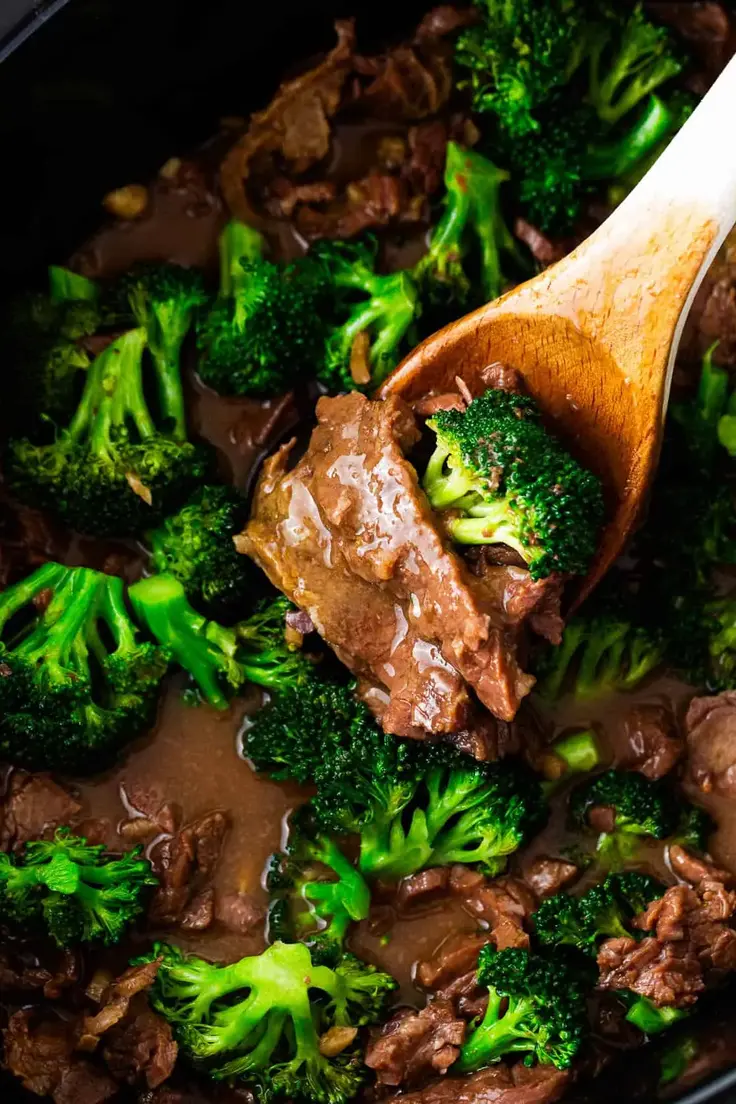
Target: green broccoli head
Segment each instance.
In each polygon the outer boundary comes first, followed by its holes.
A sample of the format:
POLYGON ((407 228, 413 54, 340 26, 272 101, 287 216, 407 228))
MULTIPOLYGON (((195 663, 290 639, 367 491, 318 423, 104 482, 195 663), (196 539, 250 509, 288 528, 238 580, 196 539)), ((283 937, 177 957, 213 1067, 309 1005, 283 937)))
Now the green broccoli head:
POLYGON ((142 913, 147 887, 157 884, 148 861, 141 857, 141 849, 137 848, 118 858, 106 853, 104 847, 89 845, 84 838, 73 836, 67 828, 57 830, 52 840, 36 840, 26 844, 22 857, 0 854, 0 923, 20 934, 35 932, 47 934, 62 948, 98 941, 108 944, 117 943, 135 918, 142 913))
POLYGON ((255 1088, 262 1102, 281 1096, 311 1104, 343 1104, 358 1093, 366 1074, 356 1047, 349 1046, 334 1058, 323 1055, 320 1048, 320 1037, 333 1026, 358 1027, 377 1020, 395 983, 390 977, 348 956, 334 968, 315 964, 306 945, 276 942, 260 955, 245 958, 228 966, 218 966, 165 945, 156 945, 151 956, 162 960, 150 998, 155 1009, 171 1022, 182 1052, 216 1080, 242 1079, 255 1088))
POLYGON ((658 1006, 648 998, 629 991, 618 991, 617 995, 627 1006, 626 1020, 638 1028, 646 1035, 651 1036, 659 1034, 673 1026, 688 1016, 692 1010, 667 1006, 658 1006))
POLYGON ((346 857, 332 838, 316 831, 310 823, 308 806, 290 817, 287 850, 272 856, 267 875, 267 888, 272 896, 269 911, 269 938, 286 942, 303 941, 310 947, 313 961, 334 966, 343 954, 345 939, 351 924, 368 916, 370 905, 370 891, 362 875, 346 857))
POLYGON ((243 610, 250 598, 251 580, 246 559, 235 549, 234 538, 242 529, 247 518, 247 503, 233 487, 205 485, 197 490, 180 510, 166 518, 161 526, 148 534, 152 568, 157 572, 171 574, 183 584, 188 599, 197 610, 211 619, 230 622, 243 610))
POLYGON ((638 603, 630 600, 617 580, 602 586, 585 606, 566 624, 560 645, 545 647, 537 663, 538 693, 554 702, 565 690, 581 700, 594 699, 608 694, 633 690, 662 663, 665 657, 666 640, 662 630, 649 627, 651 619, 643 614, 638 603))
POLYGON ((170 263, 145 262, 135 266, 119 278, 112 294, 120 304, 120 314, 124 313, 126 305, 130 312, 132 323, 145 331, 147 343, 154 366, 156 381, 167 434, 177 441, 186 442, 186 415, 180 376, 180 355, 184 340, 192 325, 197 310, 206 301, 202 274, 197 270, 170 263))
POLYGON ((635 938, 637 934, 631 927, 631 921, 639 913, 645 910, 649 903, 664 894, 664 886, 652 877, 638 872, 626 872, 618 874, 612 874, 577 898, 564 893, 557 894, 543 901, 533 918, 537 939, 544 945, 554 946, 565 945, 595 955, 600 940, 613 937, 635 938))
POLYGON ((471 402, 465 411, 442 410, 426 423, 436 434, 436 447, 424 474, 423 485, 432 506, 439 511, 453 510, 445 525, 452 538, 460 544, 506 544, 521 554, 535 579, 555 573, 585 574, 596 549, 598 534, 603 518, 603 499, 599 480, 575 461, 545 428, 536 402, 528 397, 493 389, 471 402))
POLYGON ((692 807, 678 799, 667 780, 652 781, 636 771, 608 770, 577 787, 571 794, 569 806, 571 823, 579 828, 589 827, 588 814, 594 806, 610 807, 614 812, 614 831, 601 833, 598 844, 598 856, 613 865, 635 856, 641 836, 659 840, 670 838, 686 839, 695 846, 696 840, 702 848, 709 823, 708 818, 701 813, 694 813, 692 807))
MULTIPOLYGON (((509 174, 475 151, 465 150, 454 142, 448 142, 444 181, 446 190, 443 212, 430 237, 428 250, 413 270, 422 296, 431 304, 452 306, 455 316, 498 296, 503 289, 502 258, 504 254, 519 265, 518 247, 503 218, 500 193, 502 184, 509 179, 509 174)), ((436 312, 429 310, 433 320, 436 312)))
POLYGON ((324 354, 317 369, 317 377, 331 390, 341 390, 377 386, 398 363, 420 308, 416 284, 407 269, 384 275, 376 271, 377 244, 372 239, 358 242, 331 241, 319 243, 312 256, 323 272, 332 302, 331 313, 324 354))
POLYGON ((6 589, 0 596, 0 656, 5 674, 0 683, 0 756, 30 769, 91 772, 108 765, 123 744, 150 725, 168 660, 162 649, 142 641, 125 607, 122 580, 85 568, 68 568, 49 562, 24 580, 6 589))
POLYGON ((272 599, 264 599, 258 603, 252 615, 235 626, 238 643, 237 657, 245 679, 268 690, 279 691, 300 689, 314 677, 315 661, 299 648, 288 643, 286 635, 286 616, 296 608, 283 595, 272 599))
POLYGON ((538 781, 520 766, 511 763, 479 764, 445 746, 419 747, 384 733, 348 687, 315 681, 299 690, 281 695, 257 715, 246 736, 246 752, 257 769, 267 771, 275 778, 314 782, 317 792, 310 804, 317 825, 325 832, 354 833, 360 836, 359 870, 368 878, 400 878, 429 866, 457 863, 476 864, 496 874, 545 817, 547 809, 538 781))
POLYGON ((203 382, 221 394, 267 396, 288 390, 300 376, 308 376, 324 356, 326 295, 323 268, 309 258, 287 265, 274 264, 263 257, 265 243, 257 231, 232 221, 222 233, 220 240, 221 278, 219 296, 200 324, 198 340, 202 355, 198 369, 203 382))
POLYGON ((489 989, 489 1003, 484 1017, 472 1030, 452 1071, 468 1073, 498 1061, 505 1056, 521 1053, 526 1055, 526 1061, 553 1065, 561 1069, 568 1068, 579 1050, 587 1030, 585 974, 562 953, 552 951, 536 954, 517 948, 497 950, 490 944, 479 952, 478 982, 489 989))
POLYGON ((170 401, 159 403, 161 418, 154 419, 143 391, 143 356, 146 345, 146 331, 140 327, 117 338, 94 360, 88 370, 83 393, 71 421, 52 444, 37 446, 27 439, 11 441, 7 468, 9 482, 20 498, 56 514, 82 532, 103 536, 131 536, 144 530, 177 507, 206 475, 210 457, 199 447, 172 435, 179 421, 178 407, 183 403, 178 367, 171 369, 166 384, 170 401))
POLYGON ((81 340, 95 333, 100 325, 97 285, 65 268, 52 265, 49 269, 49 288, 47 292, 25 294, 10 302, 2 317, 3 357, 7 372, 14 380, 12 403, 13 426, 16 432, 19 426, 36 438, 51 426, 62 424, 71 416, 91 360, 81 340))

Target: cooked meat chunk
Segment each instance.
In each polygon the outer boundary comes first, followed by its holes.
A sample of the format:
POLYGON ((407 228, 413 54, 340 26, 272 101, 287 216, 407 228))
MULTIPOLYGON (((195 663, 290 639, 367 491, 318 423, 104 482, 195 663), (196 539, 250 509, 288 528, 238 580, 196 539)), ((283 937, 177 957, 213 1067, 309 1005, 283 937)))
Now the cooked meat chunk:
POLYGON ((74 1053, 74 1037, 69 1025, 58 1019, 33 1025, 34 1011, 27 1009, 13 1013, 3 1034, 5 1047, 4 1067, 22 1081, 23 1087, 39 1096, 49 1096, 57 1104, 101 1104, 118 1093, 118 1085, 107 1073, 74 1053))
POLYGON ((477 13, 472 7, 460 8, 450 5, 440 5, 429 10, 423 17, 415 32, 415 41, 421 41, 445 37, 475 22, 478 18, 477 13))
POLYGON ((262 906, 256 903, 251 894, 243 892, 220 895, 216 902, 216 918, 230 930, 242 934, 249 934, 260 929, 265 917, 265 911, 262 906))
POLYGON ((46 998, 52 1000, 58 999, 64 991, 74 984, 79 978, 79 962, 76 954, 70 951, 62 951, 56 955, 52 952, 44 955, 45 963, 53 962, 53 968, 39 963, 35 956, 27 954, 19 947, 0 951, 0 995, 18 995, 41 990, 46 998))
POLYGON ((215 811, 202 816, 153 848, 151 858, 154 871, 160 879, 160 884, 153 897, 149 910, 149 917, 153 923, 169 925, 179 924, 186 930, 203 930, 213 922, 215 911, 214 894, 209 883, 213 877, 228 827, 228 818, 223 812, 215 811))
POLYGON ((731 232, 721 252, 708 271, 696 295, 685 326, 681 348, 681 357, 689 363, 699 364, 706 351, 717 341, 713 354, 713 362, 731 367, 736 366, 736 234, 731 232))
POLYGON ((607 939, 600 948, 597 959, 600 972, 599 984, 600 988, 615 990, 628 989, 651 1000, 657 1005, 681 1007, 692 1005, 705 987, 700 963, 693 947, 687 942, 666 942, 653 938, 646 938, 640 942, 629 938, 607 939))
POLYGON ((666 774, 676 765, 683 751, 683 744, 676 731, 674 719, 666 707, 654 704, 642 704, 632 707, 625 719, 626 751, 619 765, 625 769, 636 770, 651 779, 658 779, 666 774))
POLYGON ((374 1036, 366 1049, 365 1064, 375 1071, 379 1083, 393 1086, 414 1084, 432 1073, 445 1074, 459 1055, 459 1049, 465 1039, 466 1025, 464 1021, 456 1018, 451 1004, 445 1000, 437 999, 418 1012, 402 1008, 392 1016, 374 1036))
POLYGON ((396 902, 399 909, 404 911, 408 907, 434 900, 447 891, 450 879, 450 868, 446 866, 428 869, 402 879, 396 895, 396 902))
POLYGON ((736 31, 726 6, 714 0, 697 0, 686 4, 669 0, 650 0, 649 7, 656 18, 673 27, 684 40, 696 59, 701 63, 703 69, 690 78, 691 87, 700 94, 705 92, 714 78, 726 64, 736 49, 736 31))
POLYGON ((431 1083, 420 1091, 400 1096, 403 1104, 551 1104, 560 1099, 569 1082, 569 1073, 548 1065, 540 1065, 531 1068, 518 1063, 511 1067, 501 1063, 463 1078, 448 1077, 431 1083))
POLYGON ((85 1016, 80 1032, 80 1038, 85 1040, 83 1049, 93 1049, 93 1040, 104 1034, 121 1021, 128 1013, 131 1002, 136 995, 146 991, 153 983, 159 968, 160 960, 156 960, 144 964, 130 967, 103 991, 100 1001, 100 1009, 94 1016, 85 1016))
POLYGON ((416 46, 400 45, 381 55, 370 57, 356 56, 354 60, 355 71, 363 80, 358 100, 368 109, 369 114, 377 118, 388 118, 393 122, 405 120, 419 120, 435 114, 445 106, 452 88, 451 51, 437 39, 423 39, 416 46))
POLYGON ((728 888, 717 876, 716 869, 692 859, 683 848, 674 848, 673 868, 688 871, 696 884, 672 886, 633 921, 635 927, 649 934, 639 943, 632 939, 609 939, 601 945, 598 957, 601 988, 614 989, 629 988, 659 1004, 685 1007, 692 1004, 710 981, 724 972, 736 969, 736 932, 729 923, 736 907, 736 892, 728 888))
POLYGON ((19 769, 11 773, 6 795, 0 804, 0 848, 4 850, 14 849, 33 839, 48 838, 59 825, 71 825, 81 812, 81 805, 71 793, 46 774, 30 774, 19 769))
POLYGON ((688 754, 687 773, 694 783, 705 793, 713 792, 726 797, 736 797, 736 691, 727 691, 713 697, 694 698, 686 714, 685 725, 688 754))
POLYGON ((254 163, 277 153, 295 174, 302 172, 327 155, 331 141, 330 121, 340 103, 345 82, 352 66, 354 39, 353 21, 338 21, 336 25, 338 40, 334 48, 319 65, 282 85, 269 105, 264 111, 253 116, 247 131, 232 147, 222 164, 220 174, 221 187, 231 212, 242 221, 260 227, 263 221, 253 206, 248 194, 254 163))
POLYGON ((580 874, 577 866, 570 861, 539 856, 530 863, 524 871, 524 879, 531 887, 535 895, 540 898, 554 895, 574 882, 580 874))
POLYGON ((149 1089, 155 1089, 171 1076, 176 1062, 178 1047, 173 1039, 170 1024, 148 1008, 138 1014, 129 1022, 116 1025, 107 1034, 103 1051, 103 1058, 112 1075, 117 1081, 131 1085, 145 1082, 149 1089))
POLYGON ((729 872, 720 869, 707 860, 697 857, 679 844, 672 844, 669 849, 669 859, 672 870, 680 878, 696 886, 705 880, 712 879, 719 882, 727 887, 732 887, 735 880, 734 875, 729 872))
POLYGON ((385 728, 404 734, 412 727, 439 733, 463 728, 462 676, 496 717, 510 721, 535 680, 522 672, 516 656, 522 624, 542 597, 523 569, 497 567, 479 579, 468 572, 459 557, 445 544, 405 454, 419 437, 412 411, 398 398, 375 403, 355 393, 318 401, 318 423, 306 454, 287 475, 284 452, 267 466, 259 483, 253 516, 239 542, 278 587, 308 612, 314 624, 347 665, 373 686, 383 686, 389 698, 382 718, 385 728), (402 727, 396 723, 396 698, 402 727))
POLYGON ((486 933, 477 935, 460 935, 449 938, 430 959, 418 962, 416 972, 416 980, 422 988, 432 992, 444 989, 452 982, 476 969, 479 952, 490 940, 490 936, 486 933))

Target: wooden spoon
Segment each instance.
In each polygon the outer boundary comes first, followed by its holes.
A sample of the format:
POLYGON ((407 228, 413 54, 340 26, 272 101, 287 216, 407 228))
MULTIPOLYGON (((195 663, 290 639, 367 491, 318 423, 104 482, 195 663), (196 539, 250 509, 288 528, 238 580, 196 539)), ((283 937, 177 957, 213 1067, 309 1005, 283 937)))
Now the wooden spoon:
POLYGON ((604 224, 566 258, 520 286, 431 336, 415 349, 382 385, 379 395, 399 394, 410 402, 430 394, 458 390, 457 377, 475 397, 488 389, 484 370, 495 361, 514 368, 573 452, 601 477, 608 492, 609 519, 596 559, 573 601, 577 606, 617 558, 636 522, 657 463, 674 361, 687 312, 708 266, 736 220, 736 62, 734 58, 653 167, 604 224))

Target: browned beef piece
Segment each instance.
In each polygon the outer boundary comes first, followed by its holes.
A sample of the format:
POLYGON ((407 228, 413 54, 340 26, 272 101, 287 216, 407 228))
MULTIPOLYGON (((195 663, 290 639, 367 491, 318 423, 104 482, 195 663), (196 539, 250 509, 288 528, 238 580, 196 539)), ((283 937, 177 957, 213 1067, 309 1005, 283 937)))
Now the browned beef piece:
POLYGON ((416 976, 421 987, 436 992, 475 968, 480 949, 491 941, 500 949, 511 947, 529 948, 529 937, 525 928, 536 906, 536 899, 526 884, 518 879, 508 876, 490 880, 478 872, 459 865, 450 868, 446 889, 454 896, 461 898, 465 911, 477 918, 483 930, 476 935, 458 935, 444 942, 432 959, 418 962, 416 976))
POLYGON ((391 122, 420 120, 436 114, 447 104, 452 88, 452 51, 450 46, 435 38, 421 40, 415 45, 402 44, 380 55, 370 57, 356 56, 354 60, 354 71, 363 78, 357 100, 374 118, 388 118, 391 122))
POLYGON ((75 1040, 70 1025, 59 1019, 34 1024, 34 1011, 27 1009, 13 1013, 4 1032, 4 1067, 20 1080, 25 1088, 39 1096, 48 1096, 57 1104, 100 1104, 118 1094, 118 1085, 106 1072, 74 1053, 75 1040))
POLYGON ((575 864, 567 860, 550 858, 546 856, 538 856, 524 869, 524 879, 531 887, 535 895, 539 898, 543 898, 554 895, 574 882, 578 877, 580 872, 575 864))
POLYGON ((149 1089, 155 1089, 171 1076, 176 1062, 178 1047, 172 1036, 171 1026, 164 1019, 147 1008, 139 1013, 129 1022, 123 1022, 113 1027, 106 1036, 103 1052, 103 1058, 110 1072, 117 1081, 131 1085, 145 1082, 149 1089))
POLYGON ((655 704, 642 704, 631 707, 625 719, 626 751, 619 764, 622 768, 638 771, 650 779, 658 779, 668 773, 677 763, 683 753, 683 743, 676 730, 675 721, 669 709, 655 704))
POLYGON ((418 962, 416 972, 416 980, 422 988, 434 992, 445 989, 450 983, 476 969, 479 952, 490 940, 490 934, 483 933, 476 935, 459 935, 448 939, 431 959, 418 962))
POLYGON ((427 213, 426 196, 412 193, 405 181, 398 176, 375 169, 362 178, 351 182, 343 194, 321 209, 306 205, 299 207, 293 222, 298 232, 309 241, 325 238, 345 239, 354 237, 371 227, 387 226, 390 222, 411 223, 425 221, 427 213))
POLYGON ((687 319, 680 350, 681 359, 697 366, 708 348, 718 341, 712 357, 716 363, 730 367, 736 366, 736 234, 731 232, 721 252, 708 271, 697 293, 687 319))
POLYGON ((448 138, 448 126, 443 120, 435 119, 410 128, 408 135, 408 157, 401 166, 401 177, 408 182, 413 194, 431 196, 440 188, 443 178, 448 138))
POLYGON ((527 246, 535 259, 541 266, 546 267, 562 259, 571 249, 572 245, 568 239, 552 239, 537 227, 522 217, 517 217, 513 226, 514 235, 527 246))
POLYGON ((81 811, 81 805, 71 793, 46 774, 30 774, 19 769, 11 773, 7 793, 0 806, 0 848, 7 850, 16 848, 32 839, 49 838, 58 826, 71 824, 81 811))
POLYGON ((672 844, 669 849, 669 859, 672 870, 679 877, 695 886, 707 880, 715 880, 727 887, 732 888, 736 880, 730 872, 718 868, 707 860, 697 857, 679 844, 672 844))
POLYGON ((685 726, 688 755, 687 772, 692 781, 705 793, 713 792, 726 797, 736 797, 736 691, 727 691, 716 696, 693 699, 686 715, 685 726))
POLYGON ((693 1004, 705 987, 702 975, 702 968, 695 950, 689 942, 666 942, 649 937, 639 942, 629 938, 608 939, 600 947, 597 959, 600 973, 598 984, 601 988, 615 990, 628 989, 651 1000, 659 1006, 686 1007, 693 1004))
POLYGON ((412 405, 412 410, 418 418, 428 418, 442 410, 453 410, 464 411, 467 405, 463 397, 454 391, 440 394, 431 394, 421 399, 415 401, 412 405))
POLYGON ((319 633, 329 642, 340 659, 360 677, 366 700, 387 729, 403 736, 420 737, 427 731, 448 732, 465 728, 469 713, 469 696, 460 676, 429 641, 423 640, 410 626, 401 606, 386 592, 354 575, 334 552, 332 535, 327 529, 309 489, 303 483, 294 481, 299 469, 287 474, 287 451, 282 450, 266 462, 256 494, 252 518, 237 546, 253 557, 275 584, 308 612, 319 633))
POLYGON ((460 8, 452 5, 439 5, 428 12, 424 15, 415 32, 414 40, 420 42, 425 40, 446 37, 465 27, 477 22, 478 14, 475 8, 471 7, 460 8))
POLYGON ((449 1001, 437 999, 418 1012, 406 1008, 398 1010, 372 1037, 367 1047, 364 1060, 366 1065, 375 1071, 379 1084, 395 1086, 415 1084, 433 1073, 445 1074, 459 1056, 459 1049, 465 1039, 466 1023, 456 1017, 449 1001))
POLYGON ((232 147, 222 163, 220 174, 222 192, 231 211, 237 218, 251 225, 262 226, 264 222, 254 208, 248 193, 255 162, 277 155, 286 162, 291 173, 298 174, 326 156, 330 147, 331 134, 330 121, 339 107, 345 83, 352 66, 354 39, 353 21, 337 21, 336 26, 338 41, 334 48, 320 64, 281 86, 269 105, 263 112, 254 115, 246 132, 232 147))
POLYGON ((654 932, 658 940, 687 942, 695 952, 704 970, 729 971, 736 969, 736 933, 729 923, 736 907, 736 892, 728 889, 717 879, 709 876, 704 878, 693 888, 683 885, 670 887, 661 898, 653 902, 633 923, 642 930, 654 932))
POLYGON ((150 854, 153 868, 160 881, 149 908, 149 919, 156 924, 172 925, 177 924, 188 930, 203 930, 213 922, 215 909, 214 894, 209 883, 213 877, 229 824, 227 816, 223 812, 214 811, 199 818, 156 846, 150 854))
POLYGON ((77 955, 71 951, 52 952, 44 954, 45 964, 40 965, 34 956, 26 956, 23 951, 9 948, 0 951, 0 995, 17 995, 41 990, 47 999, 58 999, 64 991, 78 980, 80 971, 77 955))
POLYGON ((462 1078, 447 1077, 433 1082, 420 1091, 400 1096, 403 1104, 551 1104, 560 1099, 569 1082, 569 1072, 560 1070, 550 1065, 539 1065, 531 1068, 518 1063, 511 1067, 504 1064, 499 1064, 462 1078))
POLYGON ((400 883, 396 895, 396 906, 401 910, 431 901, 444 894, 448 888, 450 877, 450 868, 446 866, 431 868, 405 878, 400 883))
POLYGON ((85 1016, 80 1028, 78 1045, 83 1049, 88 1050, 94 1049, 97 1039, 119 1023, 128 1014, 132 1000, 136 995, 149 989, 155 980, 161 960, 157 959, 150 962, 130 967, 103 991, 100 1001, 100 1009, 94 1016, 85 1016))
POLYGON ((418 439, 417 427, 410 409, 398 398, 372 402, 357 393, 318 401, 317 422, 307 453, 287 475, 285 454, 270 463, 260 480, 253 516, 237 545, 252 556, 279 587, 308 612, 319 631, 357 675, 385 687, 389 697, 383 719, 384 728, 395 723, 392 702, 408 684, 414 695, 409 700, 415 726, 434 732, 460 729, 458 672, 474 689, 485 706, 499 718, 510 721, 535 680, 521 670, 516 656, 523 622, 536 603, 529 600, 529 589, 537 587, 523 570, 502 567, 477 580, 440 534, 415 472, 403 455, 418 439), (416 688, 429 680, 433 690, 429 710, 416 707, 416 688), (437 688, 445 702, 455 702, 450 711, 437 701, 437 688))
POLYGON ((443 999, 449 1001, 456 1010, 458 1015, 468 1021, 474 1020, 479 1016, 483 1016, 487 1007, 488 991, 477 983, 477 970, 472 970, 456 978, 443 988, 437 991, 435 999, 443 999))

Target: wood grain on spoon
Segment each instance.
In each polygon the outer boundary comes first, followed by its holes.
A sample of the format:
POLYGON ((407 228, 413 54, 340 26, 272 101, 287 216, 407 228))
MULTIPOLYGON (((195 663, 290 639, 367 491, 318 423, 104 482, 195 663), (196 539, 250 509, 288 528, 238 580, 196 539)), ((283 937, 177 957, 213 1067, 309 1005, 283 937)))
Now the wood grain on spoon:
POLYGON ((736 60, 730 64, 650 172, 602 226, 566 258, 505 295, 436 333, 415 349, 383 384, 380 395, 400 394, 410 402, 428 394, 455 390, 458 376, 475 397, 488 389, 483 370, 494 361, 514 367, 570 449, 603 479, 608 495, 608 524, 602 536, 598 557, 576 594, 576 605, 587 595, 618 556, 638 518, 657 463, 673 365, 685 316, 708 265, 736 220, 736 145, 724 136, 724 121, 736 118, 736 60))

